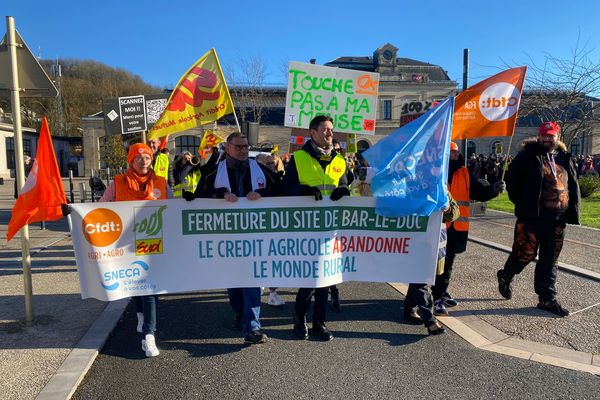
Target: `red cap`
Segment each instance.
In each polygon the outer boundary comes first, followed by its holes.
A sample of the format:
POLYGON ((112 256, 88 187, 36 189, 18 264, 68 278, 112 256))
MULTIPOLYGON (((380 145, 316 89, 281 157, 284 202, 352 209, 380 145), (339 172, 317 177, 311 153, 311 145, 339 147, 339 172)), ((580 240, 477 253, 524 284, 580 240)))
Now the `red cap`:
POLYGON ((560 126, 555 122, 544 122, 539 128, 539 135, 556 135, 560 133, 560 126))
POLYGON ((453 151, 459 151, 458 145, 455 142, 451 141, 450 146, 450 150, 453 151))
POLYGON ((128 163, 132 165, 134 158, 140 154, 145 154, 149 155, 152 160, 153 158, 153 153, 150 147, 147 145, 143 143, 137 143, 130 146, 128 156, 128 163))

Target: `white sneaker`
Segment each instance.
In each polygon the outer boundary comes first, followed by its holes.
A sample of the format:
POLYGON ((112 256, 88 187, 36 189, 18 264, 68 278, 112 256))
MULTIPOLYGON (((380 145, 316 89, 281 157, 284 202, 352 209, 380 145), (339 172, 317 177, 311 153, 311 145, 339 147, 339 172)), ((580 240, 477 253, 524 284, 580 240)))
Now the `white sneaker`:
POLYGON ((281 298, 277 292, 273 291, 274 292, 270 292, 269 297, 268 304, 272 306, 281 306, 285 304, 285 301, 281 298))
POLYGON ((155 343, 155 339, 154 335, 150 334, 146 334, 144 340, 142 340, 142 350, 146 352, 145 353, 146 357, 154 357, 159 355, 159 351, 155 343))
POLYGON ((136 312, 137 318, 137 327, 136 329, 138 333, 143 333, 143 329, 144 319, 143 313, 139 312, 137 314, 136 312))

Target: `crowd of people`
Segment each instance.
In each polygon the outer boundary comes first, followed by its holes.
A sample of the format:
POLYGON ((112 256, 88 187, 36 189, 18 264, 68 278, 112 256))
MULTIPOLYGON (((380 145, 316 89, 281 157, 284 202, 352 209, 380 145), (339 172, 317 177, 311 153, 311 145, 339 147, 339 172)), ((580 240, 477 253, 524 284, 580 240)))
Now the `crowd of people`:
MULTIPOLYGON (((539 260, 535 272, 535 290, 539 298, 538 308, 563 317, 570 313, 556 300, 556 262, 561 249, 566 223, 579 223, 579 193, 576 164, 558 139, 560 128, 554 122, 541 125, 538 135, 508 165, 506 183, 502 180, 505 155, 472 156, 466 165, 457 145, 451 142, 448 184, 449 205, 444 211, 440 242, 436 279, 433 286, 418 282, 411 283, 404 304, 404 319, 411 323, 423 324, 430 335, 443 334, 445 330, 436 319, 436 315, 448 315, 447 309, 459 305, 448 290, 456 255, 466 251, 471 200, 488 201, 507 189, 510 199, 515 203, 517 219, 513 249, 503 268, 497 272, 498 290, 505 299, 512 299, 512 281, 539 252, 539 260)), ((238 131, 228 135, 221 154, 216 148, 204 163, 188 151, 180 155, 170 164, 164 150, 160 150, 158 140, 130 146, 128 159, 129 167, 125 173, 117 176, 105 191, 101 201, 152 200, 179 197, 191 202, 198 198, 220 199, 232 203, 243 197, 253 202, 271 196, 310 196, 318 201, 327 196, 333 201, 352 195, 370 195, 369 181, 376 173, 360 154, 344 156, 340 144, 333 139, 333 120, 326 116, 316 116, 309 125, 309 137, 303 147, 291 155, 280 156, 261 153, 254 159, 249 157, 248 138, 238 131)), ((326 326, 329 296, 334 310, 341 312, 339 289, 333 286, 321 288, 300 288, 296 294, 293 319, 293 332, 298 339, 306 341, 311 333, 317 340, 330 341, 334 335, 326 326), (313 309, 310 332, 307 320, 311 305, 313 309)), ((228 288, 229 301, 233 312, 233 328, 242 331, 244 343, 250 345, 264 343, 269 338, 261 331, 260 314, 262 288, 228 288)), ((138 331, 143 335, 142 348, 148 358, 159 354, 155 338, 158 296, 138 296, 135 300, 138 320, 138 331)), ((268 304, 278 306, 285 304, 275 288, 270 288, 268 304)))

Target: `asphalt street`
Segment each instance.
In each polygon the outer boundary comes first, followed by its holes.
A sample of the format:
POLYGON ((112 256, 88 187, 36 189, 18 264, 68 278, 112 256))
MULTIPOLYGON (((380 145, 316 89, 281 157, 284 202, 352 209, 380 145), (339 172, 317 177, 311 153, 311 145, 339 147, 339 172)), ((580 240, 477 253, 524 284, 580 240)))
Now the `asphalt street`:
POLYGON ((225 291, 213 291, 184 295, 162 296, 159 308, 157 342, 162 354, 154 359, 146 359, 140 348, 140 335, 135 332, 136 321, 135 314, 130 306, 76 393, 74 399, 176 398, 237 399, 273 398, 278 399, 386 399, 390 398, 481 399, 489 398, 510 399, 598 399, 599 376, 558 368, 476 349, 452 332, 439 336, 428 336, 424 327, 399 323, 403 297, 387 284, 367 283, 346 283, 341 286, 343 309, 341 314, 329 312, 329 326, 335 334, 334 340, 327 343, 310 340, 306 342, 296 340, 292 333, 291 319, 294 289, 282 289, 287 304, 281 308, 262 306, 262 324, 270 339, 267 344, 245 347, 238 333, 230 329, 232 317, 225 291))

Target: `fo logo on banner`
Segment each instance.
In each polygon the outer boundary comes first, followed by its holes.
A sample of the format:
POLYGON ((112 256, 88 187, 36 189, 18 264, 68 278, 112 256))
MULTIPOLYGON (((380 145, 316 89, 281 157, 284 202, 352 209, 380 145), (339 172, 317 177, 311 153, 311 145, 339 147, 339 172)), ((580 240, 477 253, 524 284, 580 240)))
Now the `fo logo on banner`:
POLYGON ((163 211, 168 207, 163 205, 159 207, 149 206, 134 208, 134 230, 136 250, 135 255, 163 254, 163 211))
POLYGON ((91 245, 97 247, 104 247, 112 244, 118 240, 121 234, 123 225, 119 215, 110 209, 103 208, 99 208, 91 211, 83 218, 82 229, 84 236, 91 245))
POLYGON ((481 95, 479 101, 481 114, 489 121, 501 121, 512 117, 518 109, 520 93, 516 86, 505 82, 501 82, 492 85, 485 89, 481 95))

